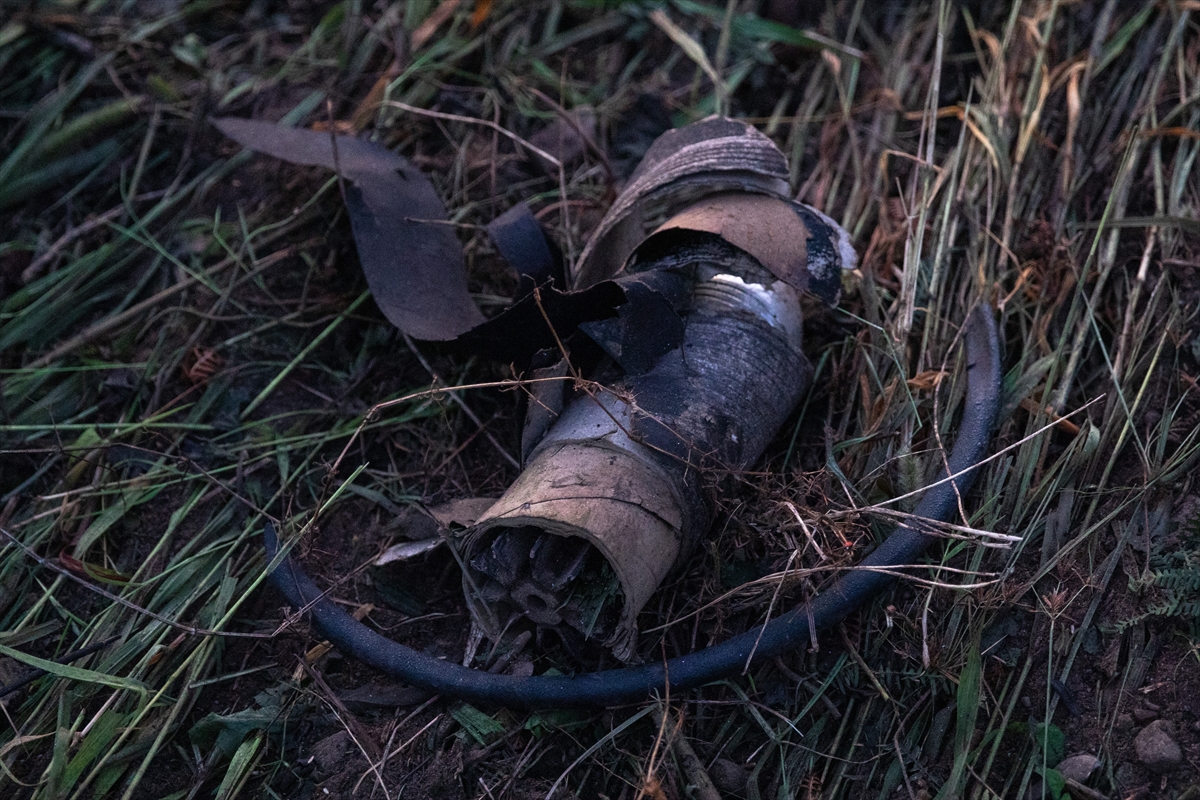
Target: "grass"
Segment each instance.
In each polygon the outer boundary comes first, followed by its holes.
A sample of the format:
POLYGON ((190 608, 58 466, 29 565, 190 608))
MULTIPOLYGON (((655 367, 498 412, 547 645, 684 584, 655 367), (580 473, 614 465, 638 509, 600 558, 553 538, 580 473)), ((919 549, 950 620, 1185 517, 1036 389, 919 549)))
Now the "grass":
MULTIPOLYGON (((585 2, 224 4, 196 1, 163 8, 98 1, 16 9, 0 27, 0 524, 0 683, 42 667, 51 673, 5 699, 0 777, 19 797, 304 797, 316 792, 391 797, 747 797, 1058 797, 1057 760, 1078 751, 1099 754, 1098 796, 1178 797, 1197 784, 1200 642, 1195 467, 1200 439, 1197 253, 1200 45, 1194 3, 832 3, 786 25, 747 14, 743 4, 585 2), (744 628, 815 590, 885 533, 940 463, 939 441, 952 439, 963 390, 955 327, 981 301, 999 307, 1006 350, 1005 409, 991 460, 949 538, 917 575, 812 646, 703 691, 605 712, 484 710, 440 699, 370 706, 351 691, 386 679, 326 652, 263 583, 262 525, 273 519, 334 593, 396 639, 461 660, 466 628, 456 565, 443 551, 401 568, 369 568, 372 557, 414 525, 411 506, 499 493, 514 476, 515 404, 499 387, 447 393, 444 387, 506 380, 505 368, 400 339, 366 299, 335 180, 240 153, 204 122, 223 113, 372 131, 432 176, 465 240, 473 290, 486 303, 512 289, 480 227, 518 199, 529 199, 569 255, 578 253, 609 200, 627 133, 649 119, 642 96, 658 97, 675 125, 724 109, 754 121, 790 155, 796 191, 850 229, 863 259, 840 311, 809 323, 809 350, 820 377, 760 470, 729 486, 710 545, 649 604, 641 622, 646 657, 672 656, 744 628), (582 104, 594 108, 608 154, 590 151, 555 175, 530 165, 504 130, 525 138, 582 104), (1166 778, 1144 771, 1133 752, 1134 710, 1171 720, 1189 761, 1166 778), (94 654, 65 664, 64 655, 112 640, 94 654)), ((560 652, 532 647, 511 657, 543 669, 574 667, 560 652)))

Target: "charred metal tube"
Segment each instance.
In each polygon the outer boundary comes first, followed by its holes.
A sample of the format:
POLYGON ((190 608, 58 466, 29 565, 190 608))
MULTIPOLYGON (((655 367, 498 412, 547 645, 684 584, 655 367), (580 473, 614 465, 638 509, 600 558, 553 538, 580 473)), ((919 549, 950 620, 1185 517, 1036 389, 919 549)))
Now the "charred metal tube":
POLYGON ((523 474, 476 525, 468 540, 465 592, 477 621, 494 636, 517 615, 540 628, 551 628, 568 643, 589 640, 602 644, 624 661, 634 654, 637 615, 667 574, 684 560, 712 524, 706 484, 723 470, 743 470, 754 463, 807 389, 813 369, 802 351, 802 319, 798 290, 774 276, 749 254, 716 236, 689 233, 678 246, 653 248, 630 267, 629 279, 672 283, 683 328, 680 342, 635 375, 613 365, 606 389, 578 394, 532 452, 523 474))

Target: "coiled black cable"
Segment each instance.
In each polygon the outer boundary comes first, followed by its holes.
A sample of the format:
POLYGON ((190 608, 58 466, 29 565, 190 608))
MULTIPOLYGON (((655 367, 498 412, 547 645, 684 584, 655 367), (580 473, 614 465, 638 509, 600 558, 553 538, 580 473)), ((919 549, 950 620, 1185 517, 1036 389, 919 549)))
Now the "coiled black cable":
MULTIPOLYGON (((540 708, 614 705, 646 698, 655 691, 687 689, 723 678, 810 640, 810 624, 819 630, 839 621, 895 579, 893 574, 872 570, 890 570, 911 563, 936 537, 922 532, 916 524, 902 524, 859 565, 810 602, 801 604, 775 619, 721 643, 665 662, 562 677, 497 675, 453 664, 414 650, 377 633, 334 604, 288 556, 271 575, 271 581, 294 607, 307 609, 317 630, 346 656, 353 657, 414 686, 477 703, 540 708)), ((965 327, 968 384, 962 421, 948 463, 950 478, 929 487, 914 511, 914 517, 945 521, 957 509, 959 495, 968 492, 991 438, 1000 400, 1000 353, 997 327, 990 308, 980 307, 969 316, 965 327)), ((268 558, 274 558, 280 545, 274 530, 269 524, 264 536, 268 558)))

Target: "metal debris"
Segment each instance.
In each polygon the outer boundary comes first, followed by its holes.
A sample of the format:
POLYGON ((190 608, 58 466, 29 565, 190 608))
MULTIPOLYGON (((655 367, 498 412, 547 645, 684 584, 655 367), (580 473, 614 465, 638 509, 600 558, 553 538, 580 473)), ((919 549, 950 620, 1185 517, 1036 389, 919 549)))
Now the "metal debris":
MULTIPOLYGON (((464 535, 464 588, 476 623, 494 639, 516 614, 542 633, 552 629, 569 648, 600 643, 622 660, 635 659, 636 617, 665 577, 687 557, 711 526, 715 480, 726 470, 745 470, 756 461, 807 388, 812 369, 802 350, 800 291, 837 302, 843 270, 856 265, 848 234, 823 213, 789 198, 787 161, 771 140, 743 121, 714 117, 659 136, 599 226, 578 262, 564 272, 528 209, 518 206, 488 227, 499 250, 519 274, 522 293, 509 309, 485 323, 467 294, 461 247, 444 221, 446 214, 428 182, 399 156, 366 141, 234 120, 218 120, 221 130, 244 144, 290 161, 336 168, 348 181, 346 196, 359 253, 376 301, 399 328, 420 338, 452 341, 461 348, 565 377, 574 337, 587 335, 607 356, 577 389, 539 387, 521 443, 526 470, 464 535), (536 361, 565 344, 564 362, 536 361)), ((422 548, 410 543, 398 557, 422 548)))
POLYGON ((801 290, 813 289, 830 301, 837 300, 841 269, 855 265, 846 234, 825 216, 785 197, 786 161, 770 141, 749 126, 729 120, 713 119, 662 136, 599 228, 574 275, 575 288, 611 279, 626 295, 615 316, 579 326, 610 358, 589 377, 608 388, 583 390, 552 406, 557 419, 533 409, 523 445, 527 467, 516 482, 467 535, 468 564, 463 586, 477 624, 496 637, 495 621, 508 625, 516 614, 540 631, 554 629, 565 642, 581 639, 608 647, 620 660, 635 660, 636 616, 669 572, 683 562, 711 527, 714 478, 724 470, 744 470, 756 461, 807 388, 812 369, 802 350, 801 290))

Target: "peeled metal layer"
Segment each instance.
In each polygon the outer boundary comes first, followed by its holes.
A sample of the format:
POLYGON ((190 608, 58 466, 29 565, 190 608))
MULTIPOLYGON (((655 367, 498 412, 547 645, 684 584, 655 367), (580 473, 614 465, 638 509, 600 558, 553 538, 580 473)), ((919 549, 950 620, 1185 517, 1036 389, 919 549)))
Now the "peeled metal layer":
POLYGON ((797 288, 807 288, 807 243, 810 233, 790 202, 774 197, 741 193, 713 195, 688 208, 657 228, 653 235, 680 230, 709 232, 717 235, 753 256, 776 277, 797 288))
POLYGON ((711 117, 686 127, 666 132, 653 144, 629 183, 602 220, 586 247, 570 277, 572 288, 584 288, 615 276, 658 221, 706 197, 723 192, 736 192, 769 195, 785 199, 789 193, 787 160, 770 139, 749 124, 722 117, 711 117))
POLYGON ((774 275, 797 289, 808 291, 834 306, 840 297, 842 272, 854 268, 858 261, 847 232, 823 212, 790 198, 786 158, 769 138, 746 123, 718 116, 666 133, 655 142, 631 180, 597 227, 569 280, 577 290, 617 276, 629 269, 631 256, 649 242, 671 231, 698 231, 716 234, 753 256, 774 275))
POLYGON ((683 232, 701 232, 714 234, 751 255, 777 278, 794 288, 810 292, 831 306, 836 305, 840 296, 843 272, 857 267, 857 256, 849 240, 849 234, 833 220, 815 208, 799 202, 765 195, 738 193, 713 194, 681 212, 657 228, 635 251, 635 255, 648 248, 660 248, 683 232))

